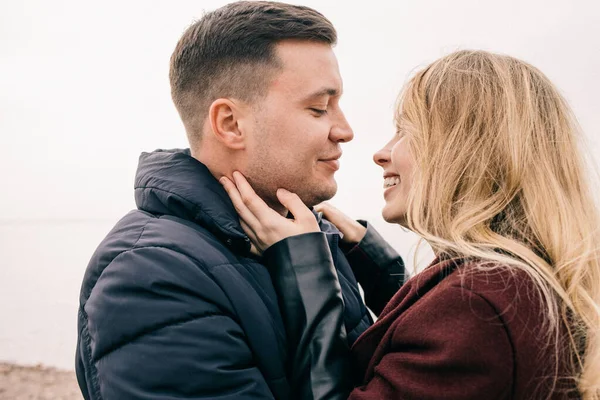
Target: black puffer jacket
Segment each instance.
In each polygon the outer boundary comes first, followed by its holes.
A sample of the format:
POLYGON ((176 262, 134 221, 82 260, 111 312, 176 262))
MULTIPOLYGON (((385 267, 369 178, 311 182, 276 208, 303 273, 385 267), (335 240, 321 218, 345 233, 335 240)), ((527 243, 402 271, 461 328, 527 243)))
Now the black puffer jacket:
MULTIPOLYGON (((80 297, 76 367, 78 382, 86 399, 284 399, 298 397, 298 391, 288 377, 298 348, 288 342, 273 282, 263 260, 250 256, 250 243, 239 224, 238 218, 225 192, 206 167, 189 155, 189 151, 177 150, 142 154, 135 182, 135 196, 138 209, 127 214, 104 239, 91 259, 85 274, 80 297)), ((372 322, 362 300, 351 268, 338 245, 340 233, 327 221, 321 219, 322 243, 332 253, 341 291, 343 302, 333 297, 329 303, 332 308, 344 307, 343 321, 349 347, 372 322)))

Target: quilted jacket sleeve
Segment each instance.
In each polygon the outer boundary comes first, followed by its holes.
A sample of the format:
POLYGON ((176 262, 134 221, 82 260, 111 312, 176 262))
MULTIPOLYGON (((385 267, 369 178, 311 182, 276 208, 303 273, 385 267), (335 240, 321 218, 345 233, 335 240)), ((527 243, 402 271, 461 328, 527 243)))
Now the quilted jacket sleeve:
POLYGON ((175 251, 159 247, 135 248, 121 254, 105 268, 91 292, 88 300, 80 310, 80 335, 83 339, 78 347, 82 359, 91 359, 91 363, 86 366, 79 364, 78 377, 87 381, 88 393, 84 393, 87 399, 274 399, 261 373, 255 365, 243 331, 237 322, 225 294, 196 261, 175 251))

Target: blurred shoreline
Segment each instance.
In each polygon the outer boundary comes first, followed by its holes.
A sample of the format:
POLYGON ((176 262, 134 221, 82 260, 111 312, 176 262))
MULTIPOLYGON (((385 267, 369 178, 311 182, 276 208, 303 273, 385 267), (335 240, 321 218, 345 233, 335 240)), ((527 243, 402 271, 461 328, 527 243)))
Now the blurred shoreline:
POLYGON ((4 362, 0 362, 0 400, 80 400, 83 398, 77 385, 76 376, 74 371, 62 370, 41 365, 29 366, 20 365, 4 362))

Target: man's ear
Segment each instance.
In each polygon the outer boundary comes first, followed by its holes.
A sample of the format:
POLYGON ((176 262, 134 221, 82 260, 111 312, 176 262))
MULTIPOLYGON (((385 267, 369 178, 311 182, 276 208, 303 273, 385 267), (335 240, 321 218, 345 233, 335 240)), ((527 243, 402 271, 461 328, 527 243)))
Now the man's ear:
POLYGON ((243 107, 230 99, 223 98, 219 98, 211 104, 208 115, 212 133, 216 139, 228 148, 235 150, 244 149, 246 138, 239 120, 243 117, 243 107))

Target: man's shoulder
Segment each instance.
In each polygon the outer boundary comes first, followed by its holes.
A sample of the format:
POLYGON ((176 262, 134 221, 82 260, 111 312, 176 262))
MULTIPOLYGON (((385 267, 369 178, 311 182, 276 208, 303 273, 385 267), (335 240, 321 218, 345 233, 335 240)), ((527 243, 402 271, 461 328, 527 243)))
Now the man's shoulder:
MULTIPOLYGON (((93 339, 92 358, 97 360, 115 349, 133 342, 143 335, 148 335, 161 338, 162 342, 177 335, 173 327, 184 323, 190 332, 203 332, 207 318, 221 318, 225 320, 237 317, 237 310, 230 296, 231 288, 224 287, 222 280, 209 268, 219 262, 230 263, 229 258, 219 254, 218 246, 209 232, 170 218, 164 218, 133 210, 118 222, 102 243, 90 261, 82 287, 80 302, 80 317, 93 339)), ((233 266, 227 270, 231 275, 235 273, 233 266)))
POLYGON ((82 295, 85 299, 101 277, 112 270, 121 270, 126 269, 128 273, 120 272, 116 275, 120 280, 148 274, 152 270, 154 280, 176 279, 187 275, 202 276, 204 280, 212 280, 210 270, 219 266, 235 265, 240 262, 239 258, 209 231, 194 223, 173 217, 153 215, 139 210, 134 210, 125 215, 104 238, 90 259, 84 279, 82 295))
POLYGON ((98 248, 99 253, 118 255, 123 252, 138 251, 145 249, 154 249, 158 252, 174 253, 187 258, 200 266, 209 267, 230 263, 234 264, 238 262, 238 258, 227 248, 225 244, 214 236, 211 232, 199 225, 183 219, 169 216, 156 216, 137 209, 129 213, 117 223, 98 248))

